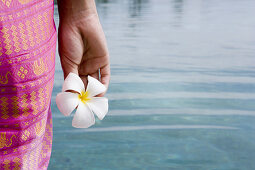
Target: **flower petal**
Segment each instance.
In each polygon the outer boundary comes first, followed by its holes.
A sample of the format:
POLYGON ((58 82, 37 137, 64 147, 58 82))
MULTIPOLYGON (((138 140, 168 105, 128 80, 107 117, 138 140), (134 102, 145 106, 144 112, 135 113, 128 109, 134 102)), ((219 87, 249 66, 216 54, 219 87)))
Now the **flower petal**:
POLYGON ((75 109, 79 102, 78 95, 77 93, 65 92, 60 92, 62 93, 57 94, 56 99, 56 103, 58 108, 62 114, 66 116, 70 115, 71 112, 75 109))
POLYGON ((87 103, 92 111, 93 111, 93 113, 97 115, 97 116, 101 121, 104 118, 108 111, 108 99, 104 97, 94 97, 89 101, 87 102, 89 103, 87 103))
POLYGON ((95 118, 89 107, 85 104, 81 102, 79 102, 79 105, 75 114, 72 121, 72 126, 78 128, 87 128, 94 124, 95 124, 95 118))
POLYGON ((88 83, 86 91, 88 91, 89 97, 92 97, 97 95, 106 91, 106 88, 101 82, 94 78, 90 76, 88 76, 88 83))
POLYGON ((79 76, 77 74, 70 72, 66 78, 63 85, 62 92, 69 90, 73 90, 77 92, 81 93, 81 91, 85 91, 84 83, 83 82, 79 76))

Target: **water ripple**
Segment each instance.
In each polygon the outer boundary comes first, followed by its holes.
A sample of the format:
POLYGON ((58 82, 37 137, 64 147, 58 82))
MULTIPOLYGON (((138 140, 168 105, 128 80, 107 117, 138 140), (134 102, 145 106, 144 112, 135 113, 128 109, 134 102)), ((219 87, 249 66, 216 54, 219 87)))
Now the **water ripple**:
POLYGON ((55 133, 74 133, 93 132, 105 132, 124 131, 129 131, 148 130, 158 130, 169 129, 176 130, 181 129, 179 130, 186 129, 190 129, 188 130, 195 129, 218 129, 231 130, 235 130, 239 129, 239 128, 228 126, 207 125, 149 125, 147 126, 116 126, 112 127, 96 128, 85 129, 67 130, 63 130, 55 131, 55 133))

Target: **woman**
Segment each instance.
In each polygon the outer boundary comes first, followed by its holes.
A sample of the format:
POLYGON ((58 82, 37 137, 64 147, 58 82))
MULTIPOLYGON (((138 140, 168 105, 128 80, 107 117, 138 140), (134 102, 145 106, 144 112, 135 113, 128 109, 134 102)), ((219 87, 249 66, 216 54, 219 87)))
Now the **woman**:
MULTIPOLYGON (((53 86, 56 42, 56 31, 53 18, 53 0, 2 0, 0 3, 0 169, 47 169, 50 159, 52 143, 52 121, 50 105, 51 95, 53 86)), ((98 18, 94 0, 59 0, 58 5, 60 20, 59 32, 58 36, 59 40, 59 53, 64 74, 64 78, 71 72, 78 74, 83 80, 86 86, 86 76, 90 75, 98 79, 108 87, 110 76, 109 55, 103 31, 98 18)))

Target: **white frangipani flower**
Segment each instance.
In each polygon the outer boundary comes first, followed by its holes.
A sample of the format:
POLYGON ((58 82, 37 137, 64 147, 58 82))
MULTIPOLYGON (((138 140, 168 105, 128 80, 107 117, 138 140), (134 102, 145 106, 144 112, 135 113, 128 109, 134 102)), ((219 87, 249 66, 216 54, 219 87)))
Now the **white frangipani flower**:
POLYGON ((60 92, 56 97, 56 102, 57 106, 62 114, 66 116, 69 116, 73 110, 77 107, 77 109, 72 121, 72 126, 78 128, 87 128, 95 123, 95 118, 93 114, 96 114, 99 119, 102 120, 108 111, 108 99, 104 97, 93 97, 106 91, 106 87, 100 82, 96 79, 88 75, 88 82, 86 90, 85 89, 83 81, 81 80, 79 76, 73 73, 69 73, 64 82, 61 94, 60 92), (69 91, 74 91, 78 93, 68 92, 69 91))

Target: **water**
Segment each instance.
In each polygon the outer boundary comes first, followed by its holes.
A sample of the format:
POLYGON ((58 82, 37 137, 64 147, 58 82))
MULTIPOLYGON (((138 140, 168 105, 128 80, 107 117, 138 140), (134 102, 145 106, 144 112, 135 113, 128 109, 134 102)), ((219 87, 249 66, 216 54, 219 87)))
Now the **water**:
MULTIPOLYGON (((255 0, 227 0, 223 1, 195 0, 190 1, 186 0, 102 0, 97 2, 98 11, 107 39, 111 56, 111 68, 112 75, 110 87, 108 93, 110 111, 103 121, 97 121, 94 127, 87 129, 76 129, 71 127, 72 117, 65 117, 57 110, 55 103, 55 95, 60 92, 63 79, 59 58, 56 58, 56 69, 52 103, 54 131, 53 148, 49 169, 147 169, 193 169, 197 170, 214 169, 231 169, 251 170, 255 169, 255 18, 255 0)), ((56 24, 58 24, 58 16, 55 12, 56 24)))

